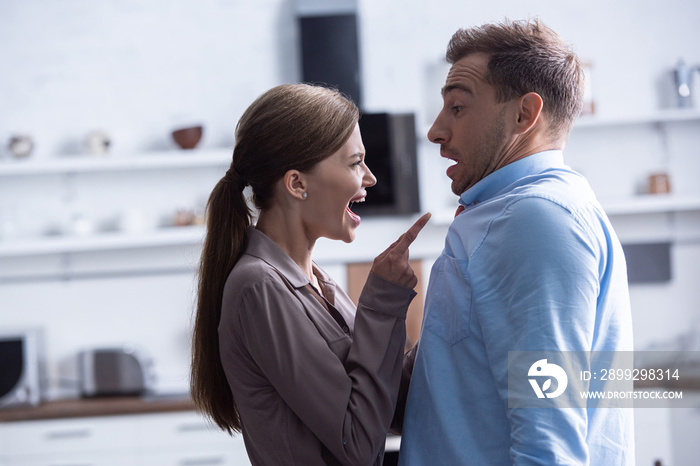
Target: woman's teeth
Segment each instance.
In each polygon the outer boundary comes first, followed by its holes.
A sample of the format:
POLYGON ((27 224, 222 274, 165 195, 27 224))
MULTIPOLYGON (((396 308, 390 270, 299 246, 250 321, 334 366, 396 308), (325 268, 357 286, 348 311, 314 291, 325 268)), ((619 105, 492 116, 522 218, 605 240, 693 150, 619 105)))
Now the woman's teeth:
POLYGON ((349 209, 352 213, 352 208, 353 204, 358 203, 365 202, 365 198, 364 197, 354 201, 350 201, 349 205, 348 206, 348 211, 349 209))

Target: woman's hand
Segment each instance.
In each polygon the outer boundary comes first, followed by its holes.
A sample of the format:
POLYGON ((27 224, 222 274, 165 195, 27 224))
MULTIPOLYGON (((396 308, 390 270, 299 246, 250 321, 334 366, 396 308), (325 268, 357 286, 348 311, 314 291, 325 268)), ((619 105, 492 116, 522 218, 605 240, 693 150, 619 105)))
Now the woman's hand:
POLYGON ((372 270, 375 274, 387 280, 402 286, 413 289, 419 281, 409 263, 409 247, 422 229, 427 223, 431 217, 431 213, 426 213, 421 217, 402 235, 373 261, 372 270))

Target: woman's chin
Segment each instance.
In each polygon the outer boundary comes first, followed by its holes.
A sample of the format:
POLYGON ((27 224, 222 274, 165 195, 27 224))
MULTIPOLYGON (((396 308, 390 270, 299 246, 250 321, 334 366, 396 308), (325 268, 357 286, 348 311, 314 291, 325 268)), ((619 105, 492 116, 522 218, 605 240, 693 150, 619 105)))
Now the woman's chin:
POLYGON ((350 243, 354 241, 356 237, 357 229, 359 226, 359 222, 354 221, 346 212, 345 218, 342 219, 340 224, 338 225, 339 229, 337 229, 332 233, 329 231, 323 236, 329 239, 342 241, 345 243, 350 243))
POLYGON ((357 231, 356 233, 357 226, 353 225, 348 225, 341 239, 342 241, 346 243, 350 243, 354 241, 356 237, 357 231))
POLYGON ((354 241, 356 237, 356 227, 345 225, 341 231, 337 231, 333 233, 328 233, 321 236, 328 239, 333 240, 341 241, 345 243, 350 243, 354 241))

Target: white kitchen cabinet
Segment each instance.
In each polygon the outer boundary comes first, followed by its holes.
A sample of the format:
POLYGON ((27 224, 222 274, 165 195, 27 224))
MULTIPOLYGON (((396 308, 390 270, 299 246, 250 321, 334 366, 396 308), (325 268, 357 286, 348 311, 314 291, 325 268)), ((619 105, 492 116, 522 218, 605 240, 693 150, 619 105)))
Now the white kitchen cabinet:
POLYGON ((195 452, 173 452, 149 454, 143 454, 139 455, 139 459, 138 466, 150 466, 154 465, 163 466, 249 466, 250 464, 245 454, 243 455, 236 451, 231 450, 230 448, 214 447, 195 452))
POLYGON ((193 412, 184 412, 153 415, 139 415, 136 423, 137 438, 136 447, 141 463, 145 466, 150 464, 187 466, 192 465, 249 465, 242 436, 238 434, 232 437, 210 424, 201 416, 193 412))
POLYGON ((135 434, 129 423, 122 418, 88 418, 19 422, 0 425, 5 442, 4 453, 11 456, 35 455, 52 454, 59 455, 64 453, 100 451, 105 452, 118 452, 132 447, 136 439, 135 434))
POLYGON ((89 418, 17 422, 13 422, 0 424, 0 434, 4 439, 4 447, 0 455, 0 460, 4 460, 8 466, 99 466, 136 465, 136 459, 134 455, 134 431, 126 418, 106 418, 89 418))
POLYGON ((53 455, 36 455, 26 459, 20 458, 12 459, 5 463, 0 460, 0 465, 15 466, 139 466, 136 457, 132 454, 122 454, 111 456, 105 456, 101 454, 69 454, 53 455))
POLYGON ((212 427, 201 417, 193 412, 186 411, 173 413, 130 415, 56 420, 9 422, 0 424, 0 436, 3 448, 0 452, 0 465, 15 466, 194 466, 218 465, 227 466, 239 466, 250 465, 241 436, 231 437, 212 427))

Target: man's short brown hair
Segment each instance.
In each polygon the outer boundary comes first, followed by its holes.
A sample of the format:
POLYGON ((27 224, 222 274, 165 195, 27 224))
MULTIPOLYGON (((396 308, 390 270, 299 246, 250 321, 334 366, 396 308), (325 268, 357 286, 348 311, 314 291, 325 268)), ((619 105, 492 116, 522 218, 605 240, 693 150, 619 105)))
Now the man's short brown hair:
POLYGON ((501 103, 534 91, 543 98, 543 111, 550 123, 551 134, 557 137, 566 137, 570 131, 574 121, 581 112, 584 88, 584 75, 581 62, 568 44, 553 30, 537 19, 488 24, 472 28, 458 30, 452 37, 448 45, 446 57, 448 62, 452 64, 469 55, 476 53, 484 53, 488 55, 487 82, 495 87, 497 98, 501 103))

